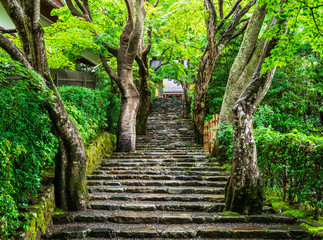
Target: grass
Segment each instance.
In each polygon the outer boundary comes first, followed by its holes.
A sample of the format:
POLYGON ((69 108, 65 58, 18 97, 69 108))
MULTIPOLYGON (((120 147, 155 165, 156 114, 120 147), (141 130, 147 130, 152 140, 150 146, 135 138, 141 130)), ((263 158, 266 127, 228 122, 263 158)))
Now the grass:
POLYGON ((318 220, 317 221, 313 219, 313 212, 314 210, 308 206, 298 205, 300 204, 290 205, 283 201, 277 192, 273 190, 268 190, 268 188, 265 194, 266 194, 266 198, 272 205, 275 211, 284 215, 288 215, 296 217, 306 221, 306 222, 301 224, 301 226, 303 226, 307 228, 311 234, 315 234, 319 232, 323 232, 323 216, 320 216, 318 220))

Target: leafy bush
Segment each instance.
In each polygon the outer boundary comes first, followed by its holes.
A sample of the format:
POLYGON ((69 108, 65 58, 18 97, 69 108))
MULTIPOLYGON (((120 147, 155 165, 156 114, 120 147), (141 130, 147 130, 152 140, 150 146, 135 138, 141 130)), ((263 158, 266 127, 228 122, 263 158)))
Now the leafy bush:
POLYGON ((283 200, 292 204, 296 202, 303 203, 307 203, 314 207, 322 207, 323 203, 320 194, 323 184, 323 171, 322 167, 323 151, 323 137, 307 136, 295 130, 287 134, 283 134, 264 128, 260 128, 255 131, 258 154, 258 163, 263 175, 264 181, 269 186, 274 186, 282 192, 283 200))
POLYGON ((0 65, 0 155, 0 226, 0 238, 5 237, 14 229, 19 226, 18 216, 21 216, 18 211, 25 208, 31 199, 37 195, 37 191, 41 184, 41 174, 45 165, 53 165, 53 160, 58 150, 58 143, 56 138, 51 132, 51 123, 46 110, 47 99, 39 90, 39 85, 35 74, 20 67, 8 64, 6 65, 0 65), (15 70, 26 79, 10 82, 5 82, 3 74, 14 72, 15 70))
MULTIPOLYGON (((323 137, 312 136, 308 136, 295 130, 289 133, 284 134, 265 128, 254 129, 254 133, 257 146, 257 151, 258 163, 262 176, 267 187, 274 187, 282 193, 283 200, 292 204, 296 202, 301 203, 306 203, 316 208, 322 208, 323 202, 320 193, 322 192, 323 180, 323 168, 322 164, 323 154, 323 137)), ((229 161, 232 160, 232 125, 225 125, 216 128, 217 133, 216 140, 220 143, 218 148, 222 148, 221 155, 217 156, 221 160, 229 161)))
POLYGON ((65 104, 66 109, 68 113, 75 123, 80 131, 83 138, 85 142, 92 137, 98 132, 102 130, 107 130, 114 133, 115 131, 118 118, 119 114, 119 100, 113 95, 106 91, 95 90, 82 87, 64 86, 60 87, 57 87, 65 104))
POLYGON ((223 162, 228 162, 232 163, 233 145, 233 129, 231 124, 227 124, 229 125, 221 125, 217 126, 214 130, 217 134, 214 140, 217 145, 217 151, 216 156, 219 161, 225 163, 223 162))

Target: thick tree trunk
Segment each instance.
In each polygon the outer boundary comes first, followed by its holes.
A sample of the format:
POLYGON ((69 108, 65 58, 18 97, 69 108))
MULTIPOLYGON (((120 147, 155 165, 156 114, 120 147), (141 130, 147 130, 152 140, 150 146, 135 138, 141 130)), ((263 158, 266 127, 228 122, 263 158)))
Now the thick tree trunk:
POLYGON ((57 206, 65 210, 76 210, 85 208, 86 204, 86 162, 87 158, 84 143, 80 133, 74 123, 67 114, 62 100, 51 78, 47 61, 46 53, 43 36, 44 32, 40 24, 40 1, 36 0, 33 4, 26 0, 21 1, 20 6, 16 1, 10 0, 0 0, 7 12, 17 26, 20 39, 27 40, 23 44, 24 54, 10 41, 6 41, 5 37, 1 36, 0 40, 4 40, 0 44, 15 59, 23 63, 26 68, 35 70, 43 76, 41 89, 47 96, 49 93, 44 86, 46 86, 50 89, 54 96, 48 106, 48 110, 50 118, 54 126, 54 132, 59 141, 60 151, 56 158, 55 181, 55 190, 57 202, 57 206))
POLYGON ((244 38, 242 43, 238 54, 231 68, 226 88, 225 95, 224 95, 219 118, 219 125, 226 124, 233 124, 233 118, 234 120, 232 109, 233 105, 238 99, 241 94, 250 81, 250 76, 252 75, 256 68, 262 53, 264 44, 264 40, 263 39, 259 41, 258 46, 257 43, 259 34, 263 24, 264 19, 266 15, 266 9, 265 4, 261 7, 257 4, 250 20, 245 34, 249 38, 244 38))
POLYGON ((229 41, 243 33, 248 24, 248 20, 239 30, 235 30, 240 23, 242 18, 257 1, 252 0, 247 3, 243 9, 240 5, 241 1, 237 0, 235 2, 228 14, 224 18, 222 8, 223 2, 219 0, 220 12, 220 17, 223 18, 218 24, 217 19, 217 13, 212 0, 204 0, 205 9, 209 11, 209 17, 205 19, 207 30, 207 43, 205 47, 199 63, 199 67, 195 83, 196 83, 195 88, 193 110, 193 118, 195 133, 195 138, 197 143, 203 143, 203 132, 204 128, 203 124, 203 120, 205 113, 205 109, 204 109, 206 98, 208 85, 211 79, 216 62, 226 45, 229 41), (226 30, 219 34, 218 33, 225 24, 225 22, 232 16, 231 22, 227 26, 226 30))
POLYGON ((253 111, 249 111, 252 110, 239 105, 235 112, 234 124, 233 149, 233 164, 231 174, 225 190, 226 202, 226 210, 236 212, 243 214, 252 214, 261 213, 263 202, 263 184, 259 174, 259 170, 257 164, 257 156, 256 147, 252 131, 252 127, 253 111))
POLYGON ((124 70, 125 73, 122 73, 120 80, 121 84, 119 86, 121 94, 121 100, 120 113, 117 128, 117 152, 134 152, 136 148, 136 119, 140 101, 140 99, 138 91, 132 80, 132 70, 124 70))
MULTIPOLYGON (((248 84, 239 98, 233 106, 232 110, 234 115, 233 148, 233 165, 230 177, 225 190, 226 210, 238 212, 244 214, 250 214, 261 213, 263 200, 263 184, 259 174, 259 170, 257 164, 257 155, 256 146, 253 135, 252 124, 255 111, 257 107, 267 93, 272 81, 275 72, 275 68, 269 70, 265 73, 261 74, 262 65, 265 59, 269 56, 271 51, 277 44, 278 40, 276 37, 270 40, 265 40, 265 42, 261 56, 257 64, 255 71, 249 76, 250 80, 248 84)), ((271 26, 278 25, 279 28, 283 23, 284 19, 278 22, 274 19, 271 26)), ((247 34, 244 38, 250 38, 247 34)))

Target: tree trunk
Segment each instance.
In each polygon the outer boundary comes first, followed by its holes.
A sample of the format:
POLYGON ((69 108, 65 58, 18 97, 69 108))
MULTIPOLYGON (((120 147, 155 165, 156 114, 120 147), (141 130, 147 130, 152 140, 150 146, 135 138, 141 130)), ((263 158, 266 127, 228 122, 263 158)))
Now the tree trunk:
POLYGON ((244 38, 242 43, 238 54, 231 68, 221 108, 219 119, 219 125, 226 124, 233 124, 233 120, 234 118, 232 110, 232 105, 236 102, 243 91, 250 81, 250 77, 254 72, 256 68, 262 53, 264 44, 264 40, 260 40, 257 46, 258 37, 263 24, 264 19, 267 11, 264 5, 261 7, 257 4, 250 20, 245 34, 249 38, 244 38))
POLYGON ((252 126, 253 112, 248 108, 243 108, 240 104, 235 113, 233 144, 234 145, 233 152, 233 162, 231 174, 225 190, 226 205, 225 209, 229 211, 238 212, 242 214, 252 214, 261 213, 263 202, 263 184, 259 174, 257 163, 257 156, 256 147, 252 131, 252 126))
POLYGON ((120 113, 117 128, 117 152, 134 152, 136 148, 135 149, 136 139, 136 122, 137 112, 139 107, 140 99, 138 91, 132 80, 133 76, 132 74, 132 70, 123 70, 120 79, 121 84, 119 86, 121 94, 121 100, 120 113))
MULTIPOLYGON (((263 184, 259 174, 259 170, 257 164, 257 153, 256 146, 253 135, 252 124, 255 111, 258 105, 262 100, 268 91, 275 72, 275 68, 269 70, 265 73, 261 74, 262 65, 265 59, 269 56, 272 49, 278 44, 278 38, 272 38, 270 41, 266 39, 263 49, 262 54, 257 64, 257 66, 253 74, 249 75, 250 81, 239 98, 233 106, 232 110, 234 115, 233 148, 233 165, 230 177, 225 190, 226 210, 238 212, 244 214, 250 214, 261 213, 263 201, 263 184)), ((283 19, 278 22, 274 19, 270 27, 276 25, 281 26, 284 21, 283 19)), ((251 38, 246 34, 244 38, 251 38)), ((245 51, 241 47, 240 51, 245 51)))
POLYGON ((48 106, 49 115, 54 127, 54 132, 59 141, 60 151, 56 157, 55 182, 55 190, 57 202, 57 206, 65 210, 78 210, 86 207, 86 162, 87 158, 86 151, 83 140, 80 133, 74 123, 67 114, 62 100, 51 78, 47 61, 45 46, 43 37, 44 32, 40 24, 40 1, 36 1, 32 4, 28 0, 21 1, 20 6, 16 1, 8 0, 0 0, 6 11, 16 25, 20 39, 25 39, 28 41, 23 43, 24 54, 10 40, 6 41, 5 37, 1 36, 0 46, 6 50, 13 58, 21 62, 26 68, 35 70, 43 76, 41 90, 46 95, 50 94, 45 87, 45 85, 50 89, 54 96, 48 96, 53 100, 48 106))

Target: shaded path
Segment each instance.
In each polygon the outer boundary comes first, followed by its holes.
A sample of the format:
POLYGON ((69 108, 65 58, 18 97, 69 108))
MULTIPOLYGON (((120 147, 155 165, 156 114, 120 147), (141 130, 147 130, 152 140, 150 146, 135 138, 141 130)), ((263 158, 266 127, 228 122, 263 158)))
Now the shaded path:
MULTIPOLYGON (((88 188, 90 200, 87 211, 54 216, 53 220, 56 225, 51 228, 53 235, 49 234, 47 238, 58 239, 82 238, 87 239, 128 238, 132 239, 159 238, 220 238, 224 239, 229 238, 242 239, 246 238, 263 239, 293 239, 304 234, 304 230, 296 224, 296 218, 276 215, 240 216, 220 215, 224 207, 224 190, 228 173, 222 170, 218 164, 210 162, 206 154, 201 146, 194 144, 193 125, 191 121, 180 119, 181 101, 177 99, 156 99, 153 105, 148 124, 148 136, 137 136, 137 152, 130 154, 116 153, 102 163, 101 167, 93 175, 88 177, 88 188)), ((268 206, 264 206, 267 213, 273 210, 268 206)))

